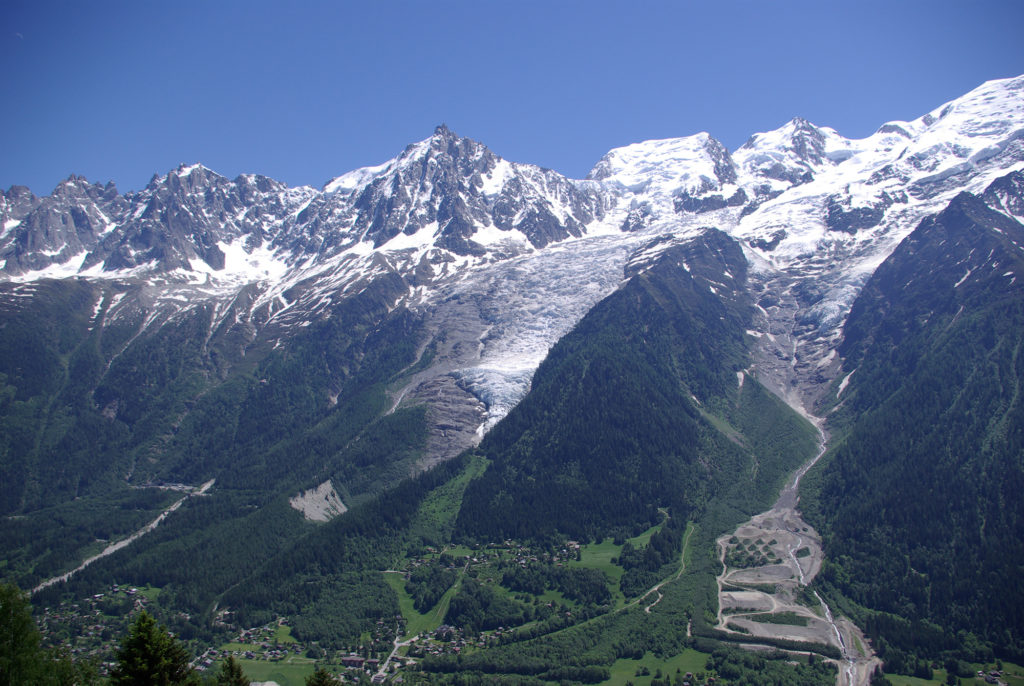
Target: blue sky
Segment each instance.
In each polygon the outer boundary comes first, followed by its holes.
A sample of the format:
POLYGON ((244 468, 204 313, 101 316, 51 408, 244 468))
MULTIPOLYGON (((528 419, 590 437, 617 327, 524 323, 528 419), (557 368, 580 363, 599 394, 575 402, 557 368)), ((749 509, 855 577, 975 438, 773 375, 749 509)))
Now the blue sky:
POLYGON ((122 192, 142 188, 153 174, 197 161, 227 176, 259 172, 293 185, 320 185, 345 171, 387 160, 443 122, 458 133, 481 141, 507 160, 536 163, 579 179, 611 147, 647 139, 683 136, 706 130, 734 150, 754 132, 773 129, 797 115, 851 137, 866 136, 887 120, 914 118, 988 80, 1024 74, 1024 1, 755 2, 451 1, 288 2, 211 0, 63 2, 5 0, 0 19, 0 189, 21 183, 44 195, 71 172, 99 182, 114 181, 122 192))

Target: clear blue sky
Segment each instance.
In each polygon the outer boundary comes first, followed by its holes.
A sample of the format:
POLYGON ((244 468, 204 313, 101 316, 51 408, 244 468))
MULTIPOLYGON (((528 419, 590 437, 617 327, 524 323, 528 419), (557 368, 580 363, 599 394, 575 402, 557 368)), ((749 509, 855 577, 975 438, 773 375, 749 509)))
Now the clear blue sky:
POLYGON ((245 172, 266 174, 292 185, 317 185, 350 169, 384 162, 443 122, 460 134, 480 140, 506 159, 539 164, 579 179, 610 148, 642 140, 709 132, 734 150, 754 132, 772 129, 799 115, 851 137, 866 136, 887 120, 914 118, 988 80, 1024 74, 1024 1, 800 1, 640 2, 470 0, 330 2, 239 0, 114 1, 3 0, 0 23, 0 188, 21 183, 44 195, 71 172, 102 183, 112 179, 122 192, 143 188, 152 174, 197 161, 229 177, 245 172))

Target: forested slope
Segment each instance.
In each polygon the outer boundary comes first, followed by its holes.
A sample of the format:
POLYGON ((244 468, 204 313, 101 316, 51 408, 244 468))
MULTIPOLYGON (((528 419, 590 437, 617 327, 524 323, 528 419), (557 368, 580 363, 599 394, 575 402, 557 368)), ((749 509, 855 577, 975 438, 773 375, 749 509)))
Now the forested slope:
POLYGON ((459 535, 486 541, 558 533, 588 539, 640 530, 658 520, 657 508, 668 507, 680 521, 700 512, 729 485, 744 480, 753 496, 777 489, 785 470, 797 464, 805 443, 813 444, 809 426, 741 372, 749 365, 746 332, 753 308, 744 288, 747 264, 737 243, 718 231, 709 230, 698 237, 660 251, 652 263, 633 267, 628 282, 598 305, 554 347, 535 375, 530 393, 482 442, 478 451, 492 462, 486 473, 468 488, 457 526, 459 535), (794 442, 792 452, 784 451, 779 435, 788 431, 794 442), (772 426, 763 424, 766 415, 775 418, 772 426))
POLYGON ((924 658, 948 650, 976 660, 991 653, 1020 657, 1024 653, 1024 501, 1024 409, 1022 402, 1024 326, 1024 226, 989 206, 995 201, 964 193, 938 215, 924 221, 877 270, 852 308, 841 349, 845 381, 836 384, 838 401, 829 418, 839 440, 821 470, 806 482, 804 509, 824 536, 827 556, 821 582, 861 606, 885 613, 859 612, 891 670, 900 671, 913 653, 924 658))

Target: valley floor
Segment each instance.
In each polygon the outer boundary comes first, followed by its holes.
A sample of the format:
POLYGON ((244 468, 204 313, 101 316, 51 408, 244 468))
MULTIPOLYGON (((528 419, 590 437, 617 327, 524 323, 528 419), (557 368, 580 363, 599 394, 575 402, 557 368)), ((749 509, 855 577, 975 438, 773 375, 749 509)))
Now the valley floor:
POLYGON ((821 447, 817 455, 800 469, 786 485, 773 507, 742 524, 731 534, 724 534, 716 540, 723 569, 717 580, 719 605, 716 628, 727 633, 750 636, 750 647, 774 645, 779 641, 806 643, 812 651, 813 645, 834 647, 841 656, 837 681, 838 686, 867 686, 876 667, 881 667, 862 631, 845 617, 833 617, 830 609, 816 592, 809 592, 807 587, 820 570, 823 559, 821 539, 817 532, 803 520, 798 509, 798 491, 800 480, 825 452, 826 444, 823 433, 821 447))

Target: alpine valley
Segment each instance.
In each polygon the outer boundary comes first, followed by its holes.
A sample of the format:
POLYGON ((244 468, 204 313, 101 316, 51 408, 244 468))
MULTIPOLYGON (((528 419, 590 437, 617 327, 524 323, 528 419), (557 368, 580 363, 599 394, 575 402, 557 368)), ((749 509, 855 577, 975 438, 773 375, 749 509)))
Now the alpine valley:
POLYGON ((0 577, 29 592, 44 639, 104 664, 133 614, 145 608, 190 646, 201 669, 234 652, 251 678, 299 684, 317 663, 354 680, 454 683, 884 684, 883 671, 947 683, 1024 661, 1024 78, 989 82, 913 121, 892 121, 860 141, 797 118, 730 151, 707 133, 614 148, 581 181, 507 159, 443 126, 386 163, 345 173, 316 190, 247 174, 229 180, 198 164, 180 167, 127 194, 73 175, 44 198, 15 185, 0 197, 0 577))

